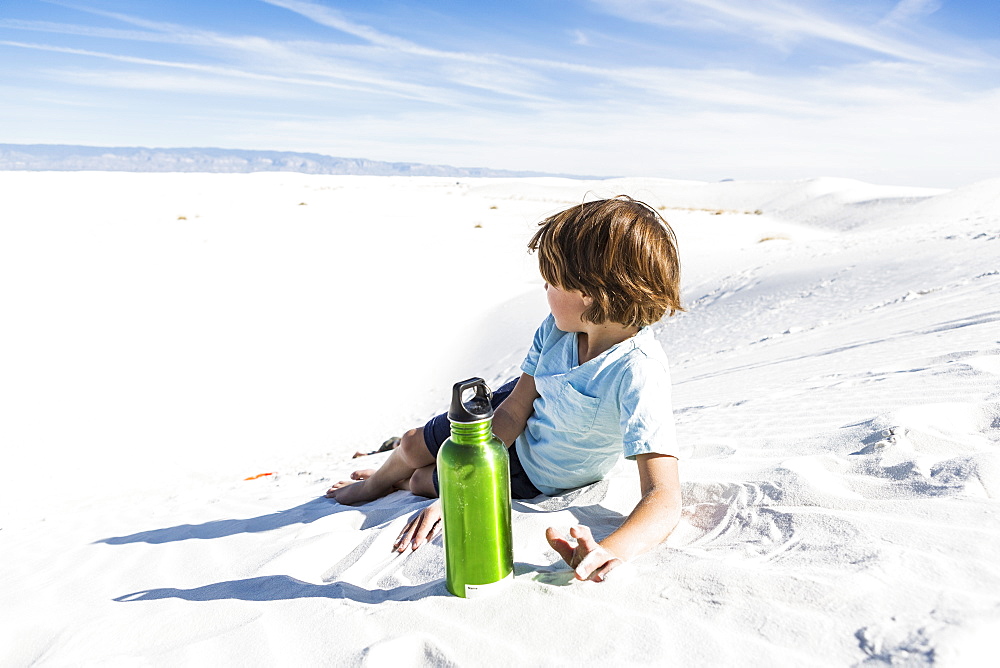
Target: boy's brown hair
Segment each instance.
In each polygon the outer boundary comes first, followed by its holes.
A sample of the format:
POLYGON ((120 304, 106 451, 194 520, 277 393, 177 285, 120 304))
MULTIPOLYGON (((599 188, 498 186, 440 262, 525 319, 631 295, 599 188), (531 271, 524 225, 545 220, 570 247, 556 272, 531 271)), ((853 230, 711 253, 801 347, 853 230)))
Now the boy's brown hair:
POLYGON ((582 203, 544 220, 528 244, 529 249, 538 253, 540 271, 546 282, 564 290, 579 291, 593 299, 593 304, 582 316, 584 320, 597 324, 610 321, 629 326, 643 327, 658 322, 668 311, 670 315, 683 310, 680 303, 680 265, 676 237, 669 225, 656 210, 641 202, 624 195, 615 198, 582 203))

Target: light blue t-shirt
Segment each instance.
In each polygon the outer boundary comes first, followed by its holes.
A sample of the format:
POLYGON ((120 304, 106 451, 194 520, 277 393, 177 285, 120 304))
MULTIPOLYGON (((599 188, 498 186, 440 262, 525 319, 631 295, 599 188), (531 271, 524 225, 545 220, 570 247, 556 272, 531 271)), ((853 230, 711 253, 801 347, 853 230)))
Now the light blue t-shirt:
POLYGON ((534 410, 516 444, 518 456, 529 478, 541 492, 550 495, 589 484, 601 479, 615 466, 621 455, 631 459, 641 454, 652 453, 677 456, 677 445, 671 404, 670 379, 666 354, 649 329, 644 327, 637 335, 618 344, 583 365, 578 364, 578 334, 559 331, 551 314, 536 331, 532 347, 521 366, 522 370, 533 377, 539 397, 534 402, 534 410))

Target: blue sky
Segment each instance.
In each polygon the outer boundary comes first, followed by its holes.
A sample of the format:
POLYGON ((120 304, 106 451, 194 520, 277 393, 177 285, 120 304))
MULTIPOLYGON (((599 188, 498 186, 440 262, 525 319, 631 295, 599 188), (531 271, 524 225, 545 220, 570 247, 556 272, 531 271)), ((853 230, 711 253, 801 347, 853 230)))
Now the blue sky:
POLYGON ((70 1, 10 0, 0 3, 0 142, 173 147, 198 146, 319 152, 337 156, 594 175, 634 175, 703 180, 850 177, 877 183, 955 187, 1000 174, 1000 2, 929 0, 508 0, 504 2, 284 0, 76 0, 70 1))

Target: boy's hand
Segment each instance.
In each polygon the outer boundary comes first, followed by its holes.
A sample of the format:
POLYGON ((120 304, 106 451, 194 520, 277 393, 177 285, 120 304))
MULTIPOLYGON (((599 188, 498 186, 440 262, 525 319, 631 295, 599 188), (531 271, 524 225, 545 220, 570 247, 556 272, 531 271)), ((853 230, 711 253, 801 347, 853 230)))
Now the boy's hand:
POLYGON ((440 500, 436 500, 413 517, 408 522, 394 544, 393 551, 403 552, 408 548, 415 550, 438 535, 442 529, 442 516, 440 500))
POLYGON ((551 527, 546 532, 546 537, 551 547, 556 550, 566 563, 574 570, 576 578, 580 580, 591 580, 597 582, 602 582, 610 571, 624 562, 609 550, 603 547, 594 539, 590 530, 586 526, 578 525, 570 528, 570 538, 576 540, 576 544, 572 545, 567 538, 551 527))

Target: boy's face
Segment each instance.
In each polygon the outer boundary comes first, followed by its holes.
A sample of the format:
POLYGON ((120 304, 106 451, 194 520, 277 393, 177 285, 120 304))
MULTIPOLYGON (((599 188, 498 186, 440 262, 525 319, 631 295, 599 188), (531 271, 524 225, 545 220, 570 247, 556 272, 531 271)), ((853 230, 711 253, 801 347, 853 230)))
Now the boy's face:
POLYGON ((592 305, 592 299, 577 291, 566 291, 546 283, 545 287, 547 300, 557 328, 565 332, 579 332, 584 331, 585 325, 581 315, 592 305))

